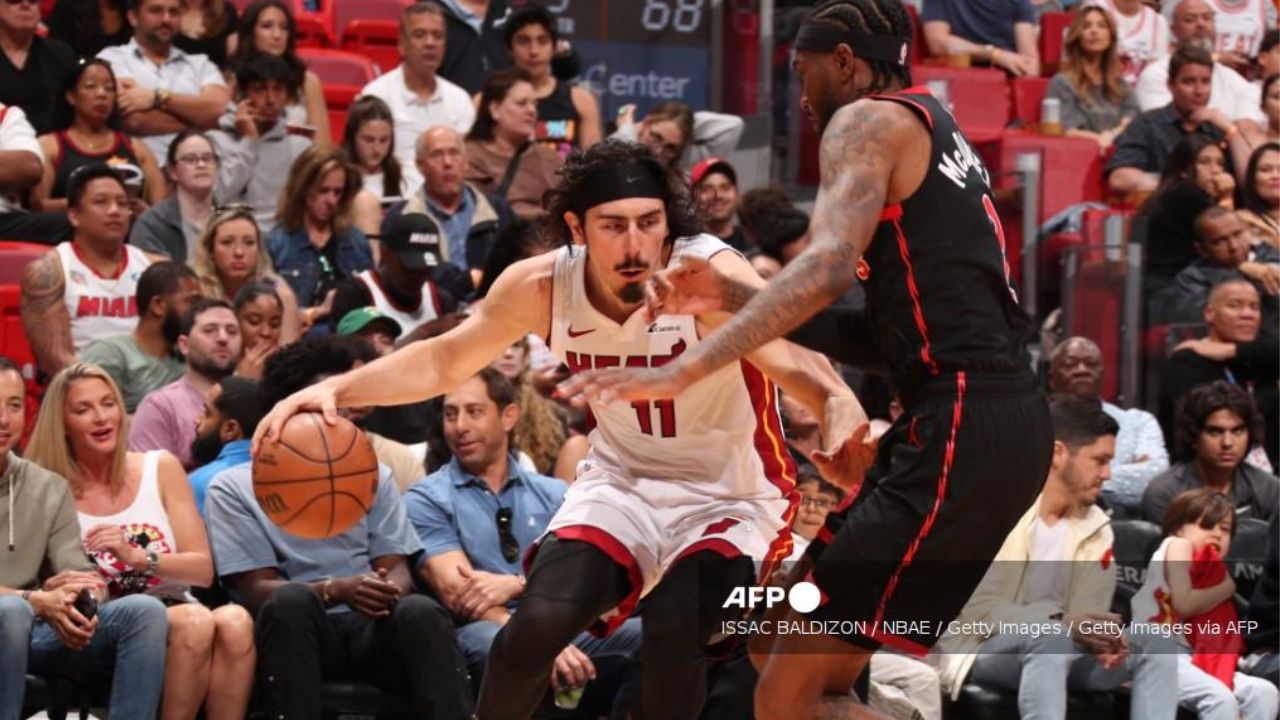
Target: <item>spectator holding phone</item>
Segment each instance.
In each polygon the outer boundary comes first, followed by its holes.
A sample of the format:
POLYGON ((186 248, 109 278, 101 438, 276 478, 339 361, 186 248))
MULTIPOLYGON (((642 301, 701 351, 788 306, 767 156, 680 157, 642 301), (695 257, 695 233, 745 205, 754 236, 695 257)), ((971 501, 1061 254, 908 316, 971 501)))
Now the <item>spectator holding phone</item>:
POLYGON ((289 133, 285 107, 297 90, 295 77, 284 59, 273 55, 259 54, 249 58, 238 67, 236 75, 237 101, 220 120, 218 129, 208 132, 220 161, 215 195, 224 202, 245 204, 251 207, 254 218, 262 230, 269 229, 273 224, 280 195, 286 180, 286 169, 313 143, 309 137, 289 133))
POLYGON ((236 69, 255 54, 267 54, 281 58, 286 62, 294 79, 294 92, 290 94, 285 110, 287 121, 290 125, 312 129, 314 141, 325 143, 330 142, 330 127, 321 82, 315 72, 308 70, 296 53, 297 36, 292 4, 287 4, 279 0, 257 0, 248 6, 240 20, 237 34, 229 39, 234 48, 229 54, 228 65, 236 69))
POLYGON ((69 486, 62 477, 14 454, 25 424, 25 384, 17 367, 8 358, 0 357, 0 491, 0 527, 9 540, 0 571, 0 718, 22 717, 26 675, 77 673, 98 676, 103 665, 119 664, 119 658, 129 658, 129 671, 113 673, 111 699, 112 712, 121 717, 152 718, 159 703, 164 669, 167 623, 163 606, 157 599, 138 595, 104 605, 94 618, 80 611, 97 602, 76 604, 78 596, 106 599, 104 589, 80 544, 80 530, 69 486))

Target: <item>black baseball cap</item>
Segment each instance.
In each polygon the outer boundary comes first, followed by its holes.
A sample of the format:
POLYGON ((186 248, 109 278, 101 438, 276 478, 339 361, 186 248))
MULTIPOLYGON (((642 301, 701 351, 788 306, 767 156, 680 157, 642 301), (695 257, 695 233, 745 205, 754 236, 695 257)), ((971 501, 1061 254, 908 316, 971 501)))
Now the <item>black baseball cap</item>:
POLYGON ((384 251, 395 252, 406 269, 411 270, 421 270, 435 267, 441 264, 441 246, 443 235, 439 227, 431 217, 420 213, 400 213, 389 217, 383 222, 381 239, 384 251))

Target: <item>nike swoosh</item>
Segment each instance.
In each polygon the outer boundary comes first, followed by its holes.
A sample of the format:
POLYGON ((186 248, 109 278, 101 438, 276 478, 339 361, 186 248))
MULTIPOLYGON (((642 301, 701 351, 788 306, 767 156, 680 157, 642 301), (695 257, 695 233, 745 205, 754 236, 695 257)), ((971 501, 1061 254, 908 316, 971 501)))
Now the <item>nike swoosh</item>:
POLYGON ((593 332, 597 329, 593 328, 579 331, 575 331, 571 326, 567 331, 568 336, 571 338, 576 338, 593 332))

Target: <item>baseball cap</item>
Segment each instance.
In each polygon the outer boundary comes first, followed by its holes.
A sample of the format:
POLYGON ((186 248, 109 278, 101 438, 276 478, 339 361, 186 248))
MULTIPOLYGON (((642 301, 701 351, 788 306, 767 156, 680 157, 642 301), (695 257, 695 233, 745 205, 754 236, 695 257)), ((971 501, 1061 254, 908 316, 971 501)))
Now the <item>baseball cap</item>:
POLYGON ((711 172, 720 172, 728 176, 733 185, 737 185, 736 171, 730 163, 722 158, 712 156, 695 164, 690 173, 691 185, 697 187, 711 172))
POLYGON ((438 266, 441 262, 440 251, 443 233, 433 219, 422 213, 400 213, 388 217, 383 224, 381 239, 384 251, 395 252, 407 270, 421 270, 438 266))
POLYGON ((394 337, 399 337, 402 332, 402 328, 396 320, 384 314, 376 308, 371 306, 364 306, 347 312, 338 324, 336 331, 339 336, 350 336, 358 333, 375 323, 381 324, 394 337))

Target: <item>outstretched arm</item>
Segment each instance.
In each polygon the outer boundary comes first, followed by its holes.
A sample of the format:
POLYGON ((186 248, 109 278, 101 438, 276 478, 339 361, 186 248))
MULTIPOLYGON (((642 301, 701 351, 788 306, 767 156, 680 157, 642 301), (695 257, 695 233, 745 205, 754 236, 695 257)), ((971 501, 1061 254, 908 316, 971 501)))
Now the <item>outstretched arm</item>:
POLYGON ((549 331, 552 273, 556 253, 549 253, 514 264, 500 276, 491 289, 489 297, 476 313, 445 334, 408 345, 361 368, 333 377, 300 391, 280 402, 260 423, 253 441, 254 454, 263 440, 274 441, 286 420, 295 413, 321 411, 329 424, 336 422, 338 407, 398 405, 421 401, 450 390, 483 368, 514 342, 530 332, 545 334, 549 331))

